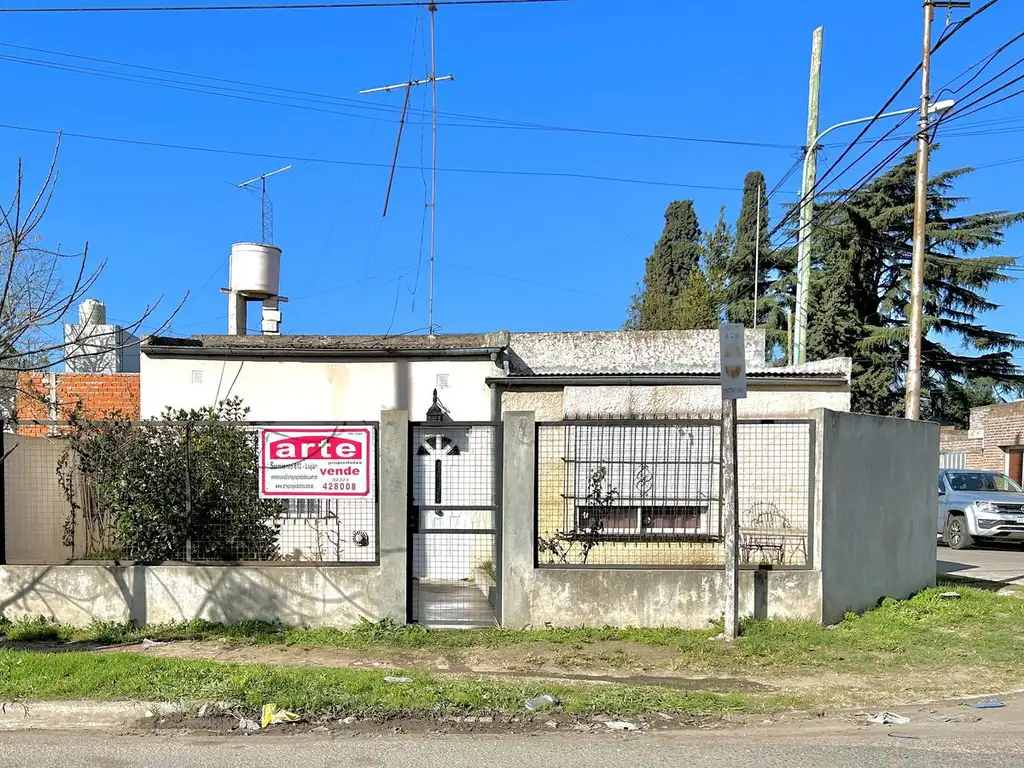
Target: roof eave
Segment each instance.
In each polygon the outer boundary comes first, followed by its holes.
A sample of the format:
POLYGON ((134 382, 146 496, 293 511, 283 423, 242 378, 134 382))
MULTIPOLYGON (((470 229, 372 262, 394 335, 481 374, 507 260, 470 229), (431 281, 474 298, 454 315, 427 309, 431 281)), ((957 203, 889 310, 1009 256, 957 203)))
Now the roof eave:
MULTIPOLYGON (((518 387, 532 389, 571 386, 697 386, 720 385, 721 377, 717 374, 550 374, 500 377, 488 377, 485 382, 491 387, 512 388, 518 387)), ((766 373, 748 374, 748 386, 753 389, 763 389, 771 387, 790 387, 832 389, 840 389, 848 387, 850 383, 847 377, 841 374, 816 374, 774 375, 766 373)))
POLYGON ((347 348, 272 348, 183 346, 142 346, 142 355, 153 358, 171 358, 188 359, 203 358, 226 359, 289 359, 293 360, 310 359, 320 360, 331 359, 368 360, 406 358, 434 359, 453 358, 492 359, 504 352, 505 347, 453 348, 391 348, 369 349, 347 348))

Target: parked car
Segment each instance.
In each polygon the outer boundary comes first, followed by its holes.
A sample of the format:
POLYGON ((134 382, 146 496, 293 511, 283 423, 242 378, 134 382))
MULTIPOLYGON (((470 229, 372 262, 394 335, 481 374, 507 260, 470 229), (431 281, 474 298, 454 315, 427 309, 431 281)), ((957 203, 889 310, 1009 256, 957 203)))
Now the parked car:
POLYGON ((970 548, 976 540, 983 539, 1024 541, 1024 489, 1008 477, 998 472, 967 470, 941 470, 938 476, 938 535, 943 543, 957 550, 970 548))

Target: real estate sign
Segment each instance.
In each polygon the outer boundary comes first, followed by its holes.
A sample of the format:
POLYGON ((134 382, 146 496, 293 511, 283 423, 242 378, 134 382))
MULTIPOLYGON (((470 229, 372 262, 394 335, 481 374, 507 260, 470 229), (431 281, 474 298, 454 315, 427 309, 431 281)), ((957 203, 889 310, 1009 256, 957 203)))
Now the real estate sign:
POLYGON ((374 450, 372 443, 372 430, 368 427, 296 427, 266 427, 260 431, 260 496, 268 498, 300 498, 365 497, 371 493, 374 450))

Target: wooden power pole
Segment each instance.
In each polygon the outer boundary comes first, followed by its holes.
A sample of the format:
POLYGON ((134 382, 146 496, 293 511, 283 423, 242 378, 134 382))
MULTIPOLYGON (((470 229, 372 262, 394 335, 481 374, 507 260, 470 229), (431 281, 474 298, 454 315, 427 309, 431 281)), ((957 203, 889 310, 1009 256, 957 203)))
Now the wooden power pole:
POLYGON ((807 310, 810 288, 811 264, 809 230, 813 216, 816 180, 819 127, 819 109, 823 43, 823 27, 819 26, 813 34, 809 91, 807 133, 799 214, 796 302, 792 363, 806 363, 807 310))
POLYGON ((969 8, 971 3, 958 0, 924 0, 924 30, 921 72, 922 76, 921 111, 918 125, 915 194, 911 280, 911 301, 909 323, 909 343, 906 385, 905 417, 914 421, 920 419, 922 375, 923 302, 925 258, 927 244, 928 183, 930 144, 929 132, 931 111, 930 76, 932 44, 932 26, 935 8, 969 8))

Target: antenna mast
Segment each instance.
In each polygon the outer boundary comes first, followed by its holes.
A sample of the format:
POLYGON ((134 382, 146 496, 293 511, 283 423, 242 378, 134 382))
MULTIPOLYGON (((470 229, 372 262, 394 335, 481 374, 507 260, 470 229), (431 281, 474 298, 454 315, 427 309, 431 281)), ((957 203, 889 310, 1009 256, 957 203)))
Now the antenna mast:
POLYGON ((435 25, 437 6, 434 2, 428 6, 430 22, 431 70, 428 76, 431 81, 432 95, 432 165, 431 188, 430 217, 429 292, 428 335, 434 336, 434 286, 435 250, 436 192, 437 166, 437 82, 435 76, 436 70, 435 25))
POLYGON ((430 16, 430 35, 431 57, 430 69, 425 79, 413 80, 403 83, 358 91, 361 95, 365 94, 405 89, 405 98, 400 119, 396 144, 387 190, 383 216, 387 215, 388 205, 398 157, 398 152, 409 101, 409 93, 412 87, 430 84, 432 92, 431 126, 432 130, 431 192, 429 207, 430 211, 429 280, 429 309, 428 332, 431 337, 435 333, 434 313, 434 288, 435 254, 437 157, 437 82, 454 80, 454 75, 436 77, 435 16, 437 9, 436 3, 432 2, 427 6, 430 16))
POLYGON ((289 165, 280 169, 262 175, 237 185, 241 189, 247 189, 257 182, 260 182, 261 212, 261 244, 273 244, 273 205, 267 194, 266 179, 289 170, 294 166, 289 165))

